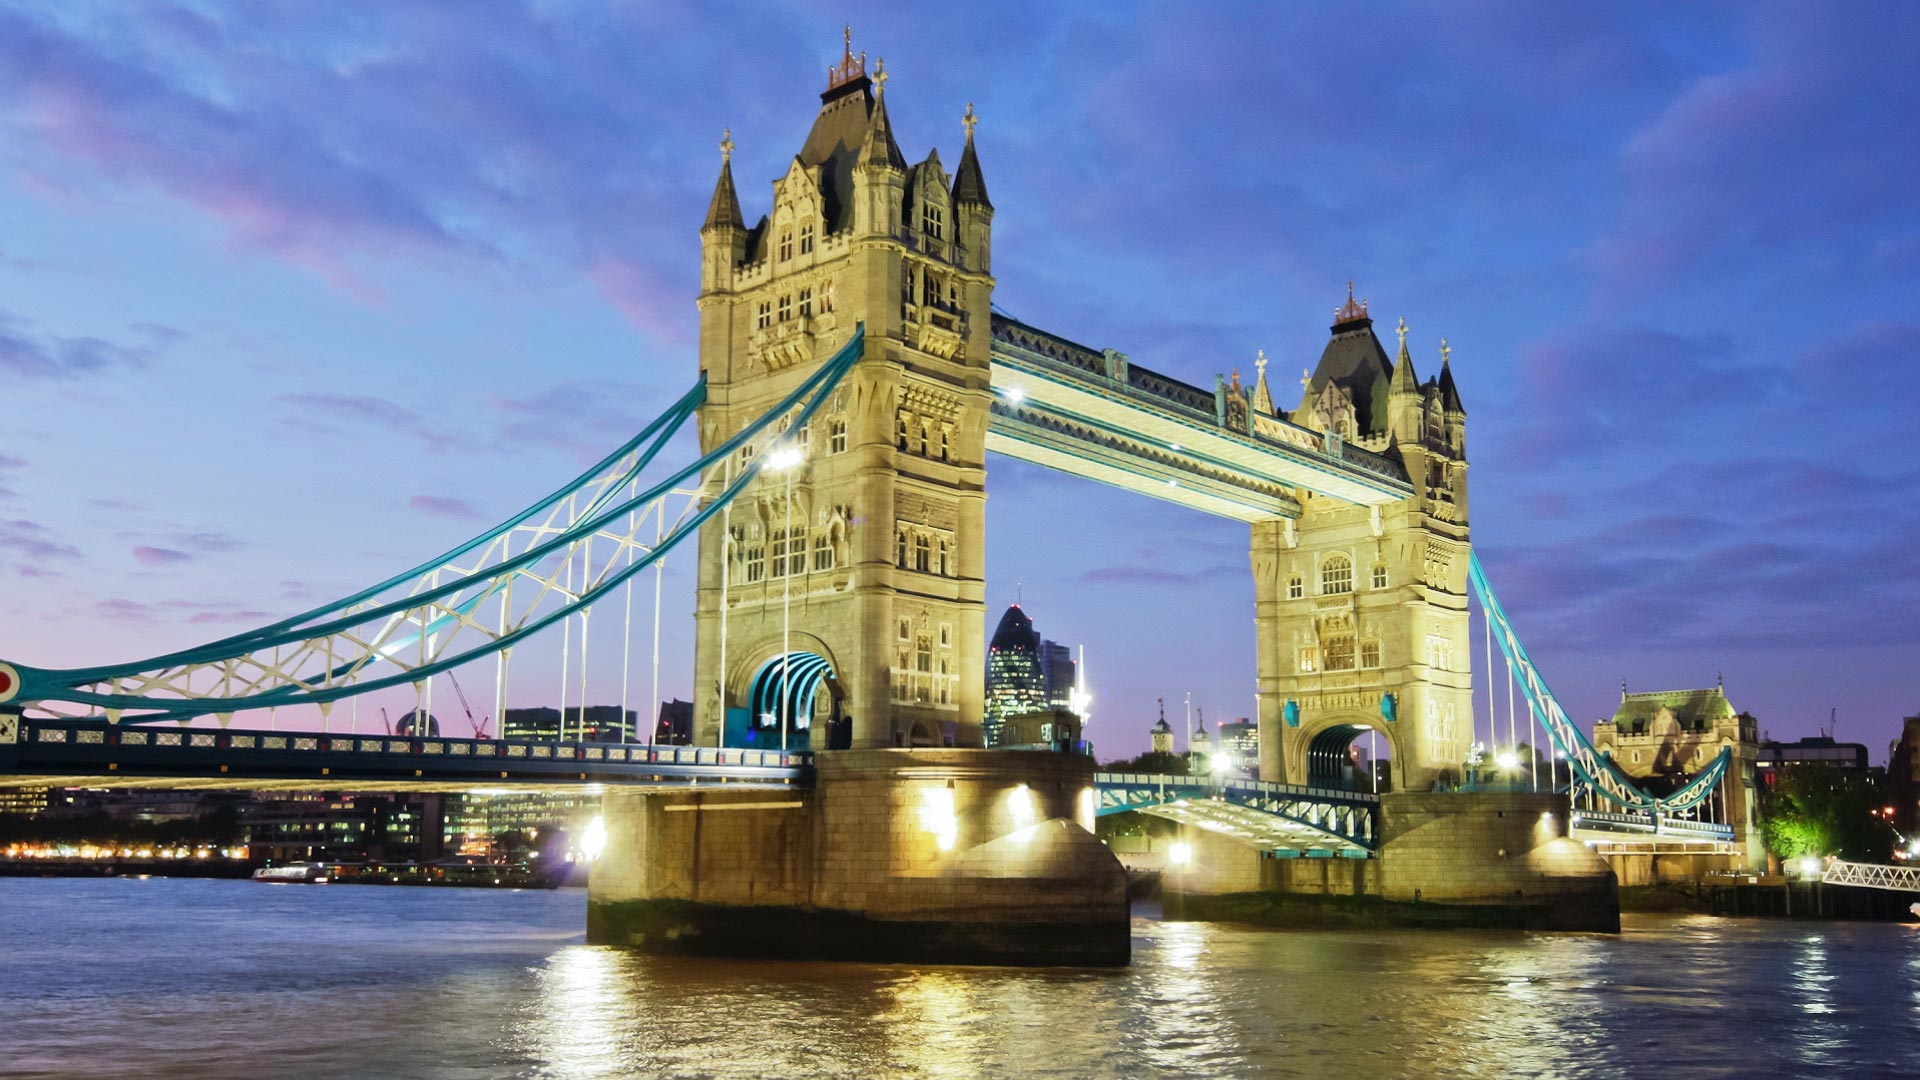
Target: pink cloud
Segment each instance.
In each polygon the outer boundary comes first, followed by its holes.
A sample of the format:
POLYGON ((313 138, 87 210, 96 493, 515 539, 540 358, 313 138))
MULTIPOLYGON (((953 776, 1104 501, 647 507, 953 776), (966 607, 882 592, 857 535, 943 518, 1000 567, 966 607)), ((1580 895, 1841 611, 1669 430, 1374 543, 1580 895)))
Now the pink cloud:
POLYGON ((174 549, 142 545, 133 548, 131 554, 136 561, 149 566, 164 566, 193 561, 194 555, 174 549))
POLYGON ((429 515, 456 518, 476 518, 480 516, 477 510, 464 500, 444 496, 426 495, 415 495, 407 502, 412 509, 429 515))

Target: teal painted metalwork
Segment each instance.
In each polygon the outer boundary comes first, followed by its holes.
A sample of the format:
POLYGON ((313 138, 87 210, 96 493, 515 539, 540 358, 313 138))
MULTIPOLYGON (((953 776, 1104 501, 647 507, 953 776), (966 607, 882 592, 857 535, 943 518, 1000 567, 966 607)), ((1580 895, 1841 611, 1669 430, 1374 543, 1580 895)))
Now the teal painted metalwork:
POLYGON ((1731 761, 1731 750, 1725 747, 1697 777, 1671 795, 1656 798, 1638 787, 1607 758, 1599 753, 1559 705, 1519 640, 1490 585, 1476 553, 1470 557, 1469 581, 1494 629, 1495 638, 1526 701, 1532 718, 1548 735, 1556 750, 1563 754, 1576 775, 1594 792, 1619 806, 1668 814, 1688 812, 1710 797, 1731 761))

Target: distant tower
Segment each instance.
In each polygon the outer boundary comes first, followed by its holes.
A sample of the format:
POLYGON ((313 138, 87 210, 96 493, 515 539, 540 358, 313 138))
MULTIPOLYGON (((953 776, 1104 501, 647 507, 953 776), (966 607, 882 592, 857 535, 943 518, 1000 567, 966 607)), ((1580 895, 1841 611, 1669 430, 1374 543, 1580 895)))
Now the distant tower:
POLYGON ((1189 751, 1192 772, 1201 772, 1209 768, 1213 749, 1213 740, 1205 726, 1203 709, 1196 709, 1197 719, 1189 740, 1189 751))
POLYGON ((1151 749, 1154 754, 1172 754, 1174 743, 1173 730, 1165 718, 1164 698, 1159 698, 1159 719, 1151 730, 1151 749))
MULTIPOLYGON (((937 153, 914 165, 904 159, 887 115, 884 64, 872 72, 848 44, 830 72, 811 130, 771 185, 770 211, 749 226, 733 181, 730 137, 701 235, 699 366, 707 388, 698 419, 702 451, 711 451, 784 397, 865 325, 864 353, 805 431, 776 431, 739 452, 736 467, 783 439, 805 453, 790 479, 771 472, 701 528, 696 612, 695 699, 701 745, 715 745, 718 727, 761 726, 779 702, 795 717, 844 722, 851 747, 983 745, 985 436, 990 403, 991 206, 976 152, 971 108, 957 170, 949 175, 937 153), (783 597, 792 586, 792 657, 783 652, 783 597)), ((811 731, 788 734, 803 746, 811 731)))
POLYGON ((1008 718, 1048 709, 1048 681, 1043 665, 1043 644, 1031 620, 1019 605, 1009 607, 1003 615, 988 646, 984 722, 986 746, 999 746, 1001 729, 1008 718))

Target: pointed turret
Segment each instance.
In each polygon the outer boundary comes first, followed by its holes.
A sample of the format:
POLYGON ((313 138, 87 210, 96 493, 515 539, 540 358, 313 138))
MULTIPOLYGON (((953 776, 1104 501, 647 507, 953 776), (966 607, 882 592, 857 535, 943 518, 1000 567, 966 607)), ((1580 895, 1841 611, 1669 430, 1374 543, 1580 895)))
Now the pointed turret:
POLYGON ((1399 338, 1398 353, 1390 386, 1390 394, 1419 394, 1419 382, 1407 344, 1408 329, 1403 317, 1395 328, 1399 338))
POLYGON ((744 229, 744 221, 731 170, 730 157, 734 145, 730 137, 730 129, 726 129, 720 146, 723 152, 723 164, 709 206, 702 232, 725 227, 744 229))
POLYGON ((857 160, 857 167, 883 167, 904 171, 906 167, 903 155, 894 137, 884 100, 884 87, 888 78, 881 58, 873 78, 874 94, 866 131, 857 160))
POLYGON ((1253 409, 1266 416, 1276 416, 1275 408, 1266 375, 1268 361, 1263 350, 1257 350, 1256 366, 1257 378, 1253 393, 1253 409))
POLYGON ((964 148, 951 193, 956 204, 974 204, 991 209, 992 205, 988 197, 983 174, 978 161, 974 141, 974 128, 977 123, 973 105, 970 101, 962 121, 966 131, 964 148))
POLYGON ((1442 348, 1443 363, 1439 378, 1439 389, 1443 408, 1447 413, 1465 416, 1465 411, 1450 369, 1450 348, 1443 337, 1442 348))

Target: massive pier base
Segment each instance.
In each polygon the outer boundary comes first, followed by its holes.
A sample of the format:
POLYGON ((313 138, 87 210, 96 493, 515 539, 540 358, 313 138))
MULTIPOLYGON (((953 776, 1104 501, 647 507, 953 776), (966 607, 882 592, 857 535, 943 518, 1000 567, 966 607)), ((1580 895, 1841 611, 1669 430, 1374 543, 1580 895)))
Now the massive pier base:
POLYGON ((1429 926, 1502 926, 1531 929, 1618 932, 1619 908, 1616 880, 1605 860, 1568 836, 1568 800, 1548 793, 1398 793, 1381 796, 1380 849, 1369 859, 1275 859, 1221 835, 1186 825, 1181 832, 1191 851, 1187 864, 1169 869, 1163 881, 1169 915, 1255 919, 1265 907, 1278 923, 1315 917, 1310 897, 1339 903, 1329 911, 1378 923, 1429 926))
POLYGON ((883 749, 820 752, 814 786, 787 790, 609 791, 605 797, 606 850, 591 877, 588 940, 655 950, 745 955, 994 964, 1115 965, 1129 960, 1129 916, 1124 869, 1093 832, 1093 763, 1085 757, 1037 752, 944 749, 883 749))

